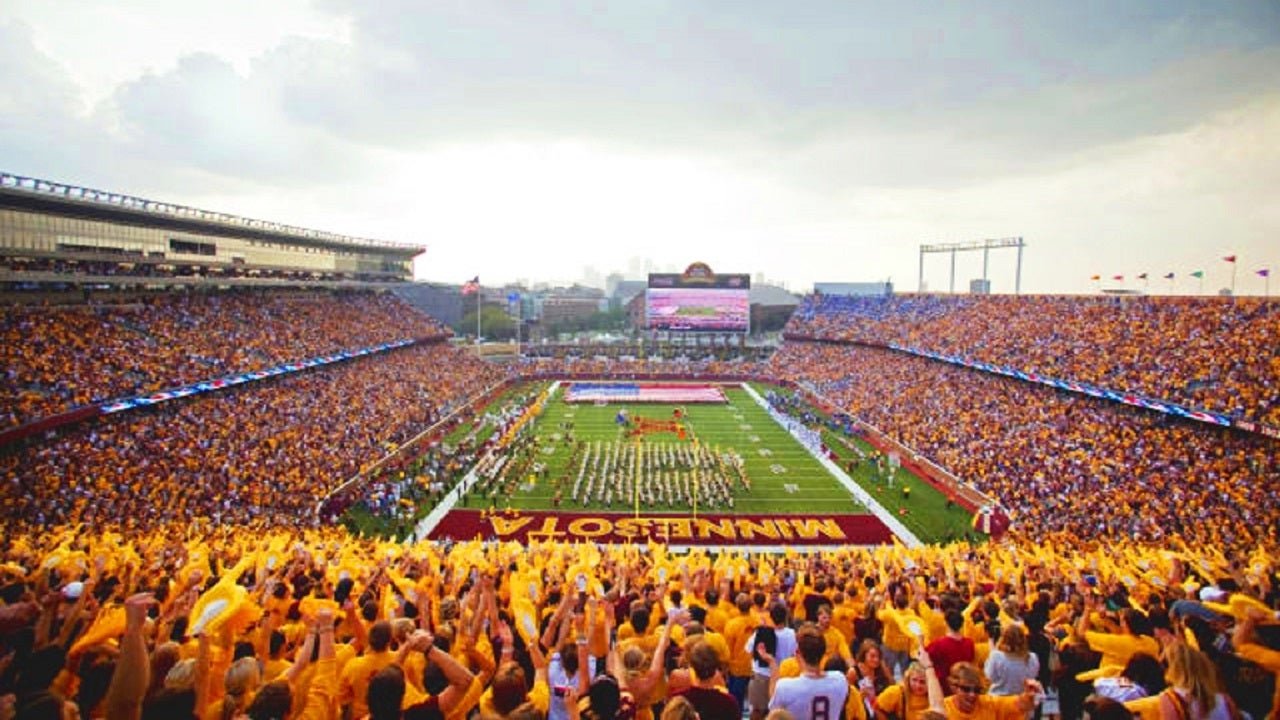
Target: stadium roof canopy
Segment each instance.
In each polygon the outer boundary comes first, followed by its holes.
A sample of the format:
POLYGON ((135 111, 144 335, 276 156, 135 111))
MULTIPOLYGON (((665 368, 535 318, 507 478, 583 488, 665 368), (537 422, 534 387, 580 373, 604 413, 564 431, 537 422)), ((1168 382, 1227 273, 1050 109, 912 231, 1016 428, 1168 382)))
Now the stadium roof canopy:
POLYGON ((350 249, 374 250, 381 254, 408 259, 425 252, 426 246, 355 237, 185 206, 0 172, 0 206, 49 214, 142 225, 229 237, 258 239, 333 250, 350 249))

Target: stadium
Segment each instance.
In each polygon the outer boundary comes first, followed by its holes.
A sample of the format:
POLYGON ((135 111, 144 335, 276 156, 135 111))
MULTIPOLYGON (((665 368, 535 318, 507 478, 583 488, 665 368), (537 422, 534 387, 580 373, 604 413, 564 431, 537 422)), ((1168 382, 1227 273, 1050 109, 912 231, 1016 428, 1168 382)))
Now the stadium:
MULTIPOLYGON (((894 686, 907 704, 913 676, 955 685, 993 680, 940 671, 950 643, 968 648, 969 668, 1036 658, 1036 668, 1001 712, 1026 712, 1050 697, 1049 714, 1079 718, 1097 677, 1115 678, 1141 653, 1175 664, 1179 647, 1211 660, 1236 706, 1257 718, 1273 709, 1280 516, 1280 304, 1268 297, 1059 296, 913 293, 806 294, 771 347, 748 346, 755 314, 748 272, 725 273, 692 259, 683 273, 650 273, 641 294, 646 325, 625 343, 484 347, 435 316, 502 304, 508 289, 421 287, 410 268, 422 248, 289 226, 5 173, 0 176, 0 280, 5 378, 0 390, 4 688, 15 688, 52 662, 43 690, 95 711, 269 717, 267 687, 324 717, 386 713, 374 671, 404 666, 393 706, 444 717, 538 717, 580 695, 600 712, 622 694, 648 709, 730 696, 745 711, 748 681, 770 668, 753 649, 758 626, 822 640, 822 657, 772 667, 784 679, 830 664, 849 677, 845 718, 885 711, 894 686), (252 658, 256 695, 231 682, 240 658, 252 658), (609 659, 613 700, 586 666, 609 659), (170 667, 197 667, 186 682, 156 662, 167 645, 170 667)), ((1155 692, 1130 710, 1154 718, 1161 710, 1155 692)))

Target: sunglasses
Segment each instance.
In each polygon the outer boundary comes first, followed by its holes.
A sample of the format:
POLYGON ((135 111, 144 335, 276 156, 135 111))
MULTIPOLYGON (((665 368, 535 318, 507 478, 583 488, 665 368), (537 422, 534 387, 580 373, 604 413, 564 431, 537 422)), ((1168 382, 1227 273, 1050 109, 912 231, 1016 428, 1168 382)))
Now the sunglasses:
POLYGON ((980 686, 963 684, 951 683, 951 688, 958 693, 972 694, 977 695, 981 690, 980 686))

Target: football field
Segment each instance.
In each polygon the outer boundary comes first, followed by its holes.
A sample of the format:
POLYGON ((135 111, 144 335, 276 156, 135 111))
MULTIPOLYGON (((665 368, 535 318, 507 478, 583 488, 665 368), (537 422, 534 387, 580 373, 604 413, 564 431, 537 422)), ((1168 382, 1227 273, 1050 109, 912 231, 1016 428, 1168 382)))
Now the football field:
MULTIPOLYGON (((452 505, 435 512, 419 529, 423 536, 439 539, 489 538, 525 542, 545 539, 620 542, 656 540, 673 544, 756 548, 890 543, 895 535, 909 543, 920 542, 890 509, 872 506, 874 469, 870 462, 850 463, 846 452, 823 453, 821 435, 793 421, 776 419, 763 404, 766 386, 752 391, 735 382, 718 386, 727 402, 669 403, 620 401, 622 386, 602 390, 609 400, 567 403, 563 385, 546 394, 537 413, 530 413, 504 431, 500 450, 481 460, 452 505)), ((651 398, 658 387, 632 383, 626 390, 651 398)), ((719 395, 696 385, 667 391, 719 395)), ((904 485, 911 477, 903 472, 897 481, 904 485)))
POLYGON ((654 459, 697 450, 713 454, 712 467, 701 471, 699 482, 709 484, 708 475, 720 474, 731 478, 733 506, 691 493, 692 498, 679 503, 640 502, 641 511, 691 511, 696 501, 704 511, 768 514, 825 512, 861 514, 867 512, 812 455, 739 386, 727 386, 724 392, 730 403, 675 405, 652 403, 565 404, 562 387, 551 398, 531 429, 537 439, 528 450, 514 494, 506 495, 501 507, 623 512, 636 510, 636 492, 627 497, 616 491, 608 505, 593 496, 584 502, 571 496, 571 486, 584 472, 581 447, 588 446, 590 458, 625 454, 626 459, 608 479, 596 473, 597 484, 619 481, 621 475, 635 489, 634 477, 660 473, 669 477, 679 472, 656 470, 654 459), (637 436, 630 431, 641 419, 683 426, 685 438, 664 430, 637 436), (637 447, 644 456, 638 471, 634 457, 637 447), (620 412, 632 422, 619 423, 620 412))

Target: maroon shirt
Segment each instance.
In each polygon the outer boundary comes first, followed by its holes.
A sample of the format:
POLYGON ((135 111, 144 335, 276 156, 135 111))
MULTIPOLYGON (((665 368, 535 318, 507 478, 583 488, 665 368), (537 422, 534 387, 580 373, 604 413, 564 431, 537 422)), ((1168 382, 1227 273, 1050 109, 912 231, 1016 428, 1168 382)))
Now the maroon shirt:
POLYGON ((715 689, 702 688, 694 686, 673 694, 673 696, 683 696, 693 705, 701 718, 741 718, 741 711, 737 701, 731 694, 715 689))
POLYGON ((973 640, 969 638, 956 639, 950 636, 944 636, 929 644, 926 649, 943 689, 944 695, 950 695, 951 691, 949 687, 948 679, 950 670, 953 665, 960 662, 973 662, 975 658, 975 649, 973 640))

